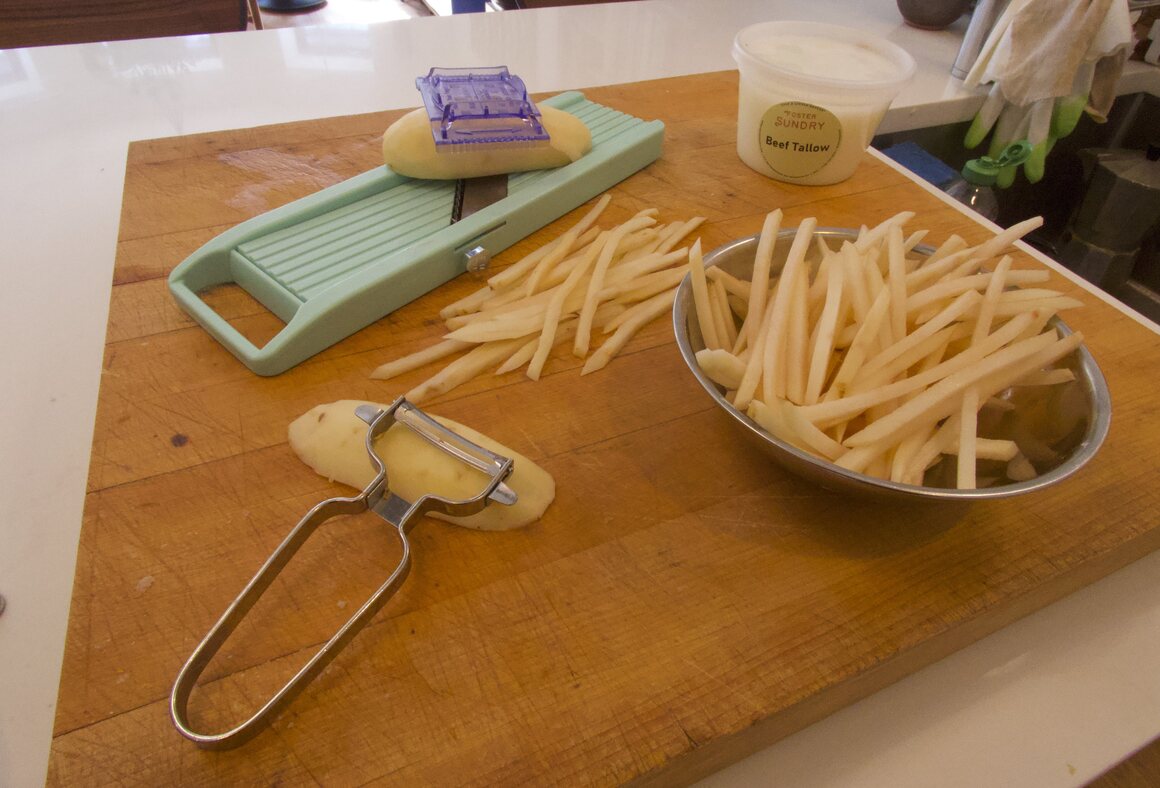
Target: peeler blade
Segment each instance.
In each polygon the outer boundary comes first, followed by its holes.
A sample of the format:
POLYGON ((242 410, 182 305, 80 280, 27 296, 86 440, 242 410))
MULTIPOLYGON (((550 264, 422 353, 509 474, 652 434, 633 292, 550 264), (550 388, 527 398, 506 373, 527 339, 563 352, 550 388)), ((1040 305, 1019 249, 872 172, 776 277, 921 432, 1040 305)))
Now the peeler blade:
MULTIPOLYGON (((371 405, 362 404, 356 407, 356 415, 370 427, 371 441, 376 432, 377 422, 389 413, 394 421, 405 425, 425 440, 470 466, 488 475, 496 475, 508 460, 446 427, 407 401, 403 400, 395 404, 391 410, 383 411, 371 405)), ((490 500, 506 505, 514 505, 518 500, 518 494, 503 481, 499 481, 488 496, 490 500)))

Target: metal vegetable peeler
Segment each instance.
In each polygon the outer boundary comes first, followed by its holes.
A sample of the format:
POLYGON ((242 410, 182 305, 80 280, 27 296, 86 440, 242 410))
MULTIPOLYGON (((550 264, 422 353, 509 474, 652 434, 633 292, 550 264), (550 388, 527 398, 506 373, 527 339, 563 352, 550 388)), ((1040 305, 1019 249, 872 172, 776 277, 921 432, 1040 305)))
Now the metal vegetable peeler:
POLYGON ((518 497, 504 482, 514 468, 513 460, 493 453, 438 423, 402 397, 383 410, 369 405, 358 406, 355 413, 367 424, 366 449, 376 469, 376 477, 357 497, 336 497, 321 502, 309 511, 271 555, 190 656, 177 677, 170 696, 170 713, 180 734, 206 749, 229 749, 244 744, 262 730, 307 685, 370 620, 397 591, 410 570, 410 549, 407 533, 425 512, 435 511, 454 516, 467 516, 481 511, 490 501, 512 506, 518 497), (401 559, 387 580, 281 689, 250 717, 230 730, 220 733, 199 733, 190 727, 187 717, 188 699, 202 672, 232 632, 314 531, 332 517, 357 514, 371 510, 392 525, 402 545, 401 559), (410 503, 390 491, 387 470, 374 448, 374 440, 394 423, 401 423, 440 449, 485 474, 487 481, 479 495, 463 500, 451 500, 430 494, 410 503))

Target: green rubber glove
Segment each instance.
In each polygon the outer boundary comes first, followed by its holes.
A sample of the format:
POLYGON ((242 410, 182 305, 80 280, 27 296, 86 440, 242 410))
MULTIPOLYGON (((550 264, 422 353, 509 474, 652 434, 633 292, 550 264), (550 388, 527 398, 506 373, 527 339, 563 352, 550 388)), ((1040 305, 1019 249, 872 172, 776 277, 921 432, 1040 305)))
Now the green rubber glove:
POLYGON ((1065 137, 1072 133, 1083 115, 1089 99, 1087 94, 1077 95, 1056 99, 1051 125, 1050 134, 1057 139, 1065 137))
MULTIPOLYGON (((995 159, 1014 142, 1026 141, 1031 151, 1022 163, 1023 172, 1030 183, 1038 183, 1044 176, 1047 157, 1057 140, 1072 133, 1077 125, 1087 103, 1088 95, 1076 95, 1054 99, 1045 99, 1026 107, 1006 104, 999 88, 995 85, 969 127, 964 139, 964 145, 969 149, 977 148, 990 134, 989 157, 995 159)), ((1009 164, 1001 169, 994 184, 1002 189, 1011 186, 1018 174, 1019 164, 1009 164)))

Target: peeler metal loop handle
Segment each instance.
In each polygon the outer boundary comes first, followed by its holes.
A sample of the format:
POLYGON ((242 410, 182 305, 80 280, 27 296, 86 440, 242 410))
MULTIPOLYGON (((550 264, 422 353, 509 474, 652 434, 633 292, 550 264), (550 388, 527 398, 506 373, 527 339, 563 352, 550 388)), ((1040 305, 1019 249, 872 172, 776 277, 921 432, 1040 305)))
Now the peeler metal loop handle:
POLYGON ((365 447, 378 473, 358 496, 329 498, 313 507, 288 534, 202 640, 179 672, 170 695, 170 715, 178 731, 202 748, 220 750, 238 747, 254 737, 309 684, 392 597, 410 572, 411 554, 407 533, 422 513, 436 511, 457 517, 481 511, 492 499, 509 505, 517 500, 514 492, 503 482, 513 469, 513 460, 497 455, 439 424, 401 397, 385 410, 361 405, 356 412, 368 425, 365 447), (302 546, 321 525, 334 517, 361 514, 369 509, 392 525, 402 547, 400 559, 387 579, 289 681, 247 719, 224 733, 205 733, 194 730, 188 719, 188 700, 201 675, 216 653, 302 546), (452 500, 428 494, 411 503, 389 491, 387 470, 374 448, 374 439, 397 421, 405 425, 438 447, 487 474, 489 479, 480 494, 464 500, 452 500))

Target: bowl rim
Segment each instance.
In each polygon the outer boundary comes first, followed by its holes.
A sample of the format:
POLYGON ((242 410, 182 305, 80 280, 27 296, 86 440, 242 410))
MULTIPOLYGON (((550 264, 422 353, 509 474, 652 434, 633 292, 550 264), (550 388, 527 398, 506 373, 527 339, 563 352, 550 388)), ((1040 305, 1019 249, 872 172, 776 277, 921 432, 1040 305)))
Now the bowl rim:
MULTIPOLYGON (((705 391, 742 428, 800 461, 838 476, 843 482, 843 489, 861 489, 867 492, 889 492, 901 497, 964 501, 999 499, 1023 494, 1048 487, 1072 475, 1089 462, 1103 443, 1109 431, 1111 418, 1111 398, 1105 377, 1085 343, 1075 350, 1085 387, 1090 395, 1093 412, 1083 436, 1070 456, 1053 469, 1030 480, 992 487, 971 489, 942 488, 905 484, 848 470, 790 444, 769 433, 725 399, 718 386, 705 375, 696 362, 687 325, 690 318, 691 290, 691 274, 686 273, 675 293, 672 313, 674 334, 682 359, 705 391)), ((737 249, 750 245, 756 249, 759 233, 732 240, 715 248, 703 256, 705 268, 711 267, 737 249)), ((828 238, 853 239, 859 232, 853 228, 817 227, 813 234, 828 238)), ((1071 334, 1072 330, 1057 316, 1049 323, 1065 334, 1071 334)), ((795 236, 797 227, 780 229, 777 242, 795 236)), ((929 245, 917 245, 913 250, 928 256, 935 251, 929 245)))

